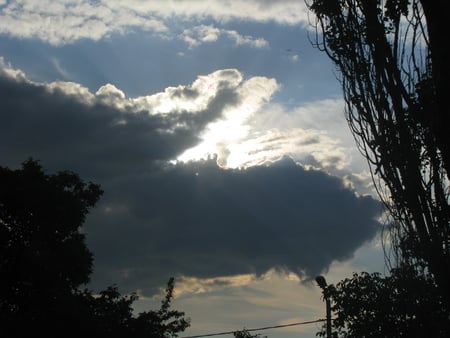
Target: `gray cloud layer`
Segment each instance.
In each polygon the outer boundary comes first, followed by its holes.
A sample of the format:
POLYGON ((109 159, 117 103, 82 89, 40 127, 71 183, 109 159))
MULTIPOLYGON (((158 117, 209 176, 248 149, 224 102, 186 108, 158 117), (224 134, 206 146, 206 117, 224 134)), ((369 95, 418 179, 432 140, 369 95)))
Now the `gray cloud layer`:
POLYGON ((105 276, 110 272, 109 279, 120 279, 120 284, 130 288, 137 287, 136 281, 145 281, 142 287, 151 286, 154 281, 178 274, 199 277, 212 277, 251 273, 262 274, 274 266, 292 271, 303 277, 313 277, 329 266, 333 260, 343 260, 351 257, 352 253, 364 242, 372 238, 377 228, 376 217, 380 209, 378 203, 368 197, 358 197, 343 186, 341 180, 319 171, 306 171, 287 158, 267 167, 257 166, 242 170, 221 170, 213 160, 174 166, 159 171, 117 180, 106 187, 109 192, 100 207, 95 211, 87 228, 92 246, 96 251, 97 265, 105 276))
POLYGON ((183 98, 185 107, 202 96, 208 97, 200 108, 194 111, 177 107, 163 113, 152 113, 150 108, 137 101, 123 102, 123 93, 112 87, 104 87, 95 95, 78 85, 65 83, 38 84, 28 81, 23 73, 0 67, 0 165, 16 166, 30 155, 41 160, 44 167, 54 170, 70 169, 79 172, 81 176, 101 184, 107 193, 92 213, 86 225, 89 246, 94 251, 96 260, 94 285, 100 287, 116 282, 127 290, 140 289, 148 295, 174 275, 213 277, 247 273, 262 273, 274 267, 290 270, 304 277, 311 277, 327 268, 332 261, 350 258, 355 249, 374 236, 379 226, 375 219, 380 213, 380 204, 369 197, 360 197, 344 187, 342 180, 320 171, 306 170, 286 158, 271 165, 251 167, 245 170, 225 170, 218 167, 213 159, 183 164, 170 164, 166 162, 198 142, 197 134, 210 122, 220 118, 228 108, 237 106, 243 99, 239 90, 242 80, 236 70, 217 71, 207 87, 209 92, 202 92, 200 85, 173 88, 166 93, 170 97, 183 98))

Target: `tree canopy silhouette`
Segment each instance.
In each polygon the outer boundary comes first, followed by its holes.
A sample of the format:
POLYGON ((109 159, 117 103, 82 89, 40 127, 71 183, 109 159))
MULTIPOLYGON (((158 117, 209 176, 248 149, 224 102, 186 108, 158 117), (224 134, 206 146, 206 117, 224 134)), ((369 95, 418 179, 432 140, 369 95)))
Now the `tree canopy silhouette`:
MULTIPOLYGON (((365 272, 358 274, 353 274, 352 278, 347 278, 341 281, 336 285, 329 285, 325 287, 324 292, 331 300, 334 319, 332 323, 334 337, 447 337, 446 327, 448 319, 446 311, 445 301, 431 278, 421 275, 410 265, 403 265, 399 268, 394 268, 389 276, 383 277, 378 273, 369 274, 365 272)), ((316 335, 326 337, 325 327, 316 335)))
POLYGON ((86 246, 84 235, 79 231, 89 210, 98 200, 102 192, 99 186, 82 182, 76 174, 66 171, 55 175, 46 175, 37 162, 30 160, 24 163, 21 170, 10 170, 6 168, 0 168, 0 246, 1 253, 0 274, 0 311, 3 323, 19 323, 25 315, 30 321, 28 325, 39 325, 45 321, 44 316, 49 316, 51 311, 57 313, 59 305, 75 292, 79 286, 88 282, 92 267, 92 255, 86 246))
POLYGON ((449 2, 443 1, 413 0, 314 0, 309 2, 309 7, 316 16, 316 46, 325 52, 337 66, 346 104, 346 116, 359 148, 369 163, 375 185, 392 218, 388 223, 389 242, 396 255, 397 263, 402 262, 416 267, 418 273, 431 274, 449 305, 450 299, 450 276, 448 267, 450 262, 450 208, 449 204, 450 142, 448 111, 444 74, 448 74, 448 62, 442 62, 449 51, 439 29, 446 26, 443 13, 448 13, 449 2))
POLYGON ((171 337, 184 330, 189 326, 189 321, 184 318, 184 313, 170 309, 170 303, 173 297, 174 279, 169 280, 165 298, 159 310, 144 312, 137 316, 133 315, 132 303, 138 298, 135 294, 122 297, 115 286, 110 287, 96 295, 87 289, 81 290, 81 286, 86 284, 92 271, 93 257, 85 243, 85 238, 81 228, 90 209, 94 207, 103 192, 97 184, 83 182, 76 173, 66 171, 51 175, 45 174, 38 162, 28 159, 18 171, 0 167, 0 337, 25 337, 29 336, 68 337, 171 337))

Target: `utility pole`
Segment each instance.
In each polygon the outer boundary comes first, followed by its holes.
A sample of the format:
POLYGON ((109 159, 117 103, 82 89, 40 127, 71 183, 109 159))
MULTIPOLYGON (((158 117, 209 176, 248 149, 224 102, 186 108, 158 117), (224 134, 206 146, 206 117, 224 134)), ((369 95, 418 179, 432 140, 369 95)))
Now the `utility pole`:
POLYGON ((322 276, 317 276, 315 280, 323 292, 325 303, 326 301, 326 331, 327 335, 326 336, 327 338, 331 338, 331 304, 328 293, 326 289, 327 285, 327 283, 324 277, 322 276))

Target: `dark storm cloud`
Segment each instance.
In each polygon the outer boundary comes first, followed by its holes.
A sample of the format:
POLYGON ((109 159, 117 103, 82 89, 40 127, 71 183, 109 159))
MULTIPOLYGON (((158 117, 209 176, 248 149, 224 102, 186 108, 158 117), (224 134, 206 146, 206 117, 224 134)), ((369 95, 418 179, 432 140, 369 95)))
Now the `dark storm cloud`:
MULTIPOLYGON (((344 187, 342 180, 319 171, 306 170, 287 159, 265 166, 251 167, 246 170, 223 170, 217 166, 214 159, 186 164, 168 165, 167 161, 197 142, 197 135, 208 122, 217 119, 227 107, 237 105, 241 99, 236 90, 239 82, 233 70, 216 74, 217 90, 203 109, 196 112, 182 112, 152 115, 145 111, 127 111, 134 107, 131 103, 127 106, 119 90, 105 88, 99 98, 76 84, 32 84, 20 73, 0 73, 0 143, 1 165, 15 166, 30 156, 40 160, 45 168, 53 170, 71 169, 102 185, 105 195, 86 223, 88 243, 95 256, 94 286, 101 288, 116 282, 126 290, 140 289, 149 295, 171 276, 215 277, 246 273, 261 274, 274 267, 292 271, 303 277, 311 277, 325 269, 334 261, 348 259, 358 247, 374 236, 378 228, 379 203, 368 197, 360 197, 344 187)), ((191 88, 174 96, 198 98, 200 94, 191 88)))
POLYGON ((344 260, 350 258, 355 250, 365 242, 373 238, 379 226, 375 219, 380 213, 380 204, 369 197, 358 197, 351 191, 345 188, 341 180, 320 171, 306 170, 287 158, 268 166, 251 167, 245 170, 221 170, 212 160, 168 167, 160 171, 124 179, 112 183, 100 207, 93 214, 87 227, 91 244, 96 252, 98 270, 111 273, 108 277, 131 289, 142 287, 146 292, 174 274, 201 277, 213 277, 249 273, 261 274, 274 267, 282 268, 296 273, 302 277, 312 277, 324 270, 335 260, 344 260))

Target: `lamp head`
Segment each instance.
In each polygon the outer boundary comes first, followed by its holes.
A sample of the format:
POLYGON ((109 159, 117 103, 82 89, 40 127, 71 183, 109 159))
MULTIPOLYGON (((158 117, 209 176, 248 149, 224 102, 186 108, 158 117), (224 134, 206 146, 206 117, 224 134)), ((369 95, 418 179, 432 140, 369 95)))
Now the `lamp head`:
POLYGON ((317 276, 315 279, 318 285, 323 289, 327 286, 327 283, 324 277, 320 275, 321 276, 317 276))

